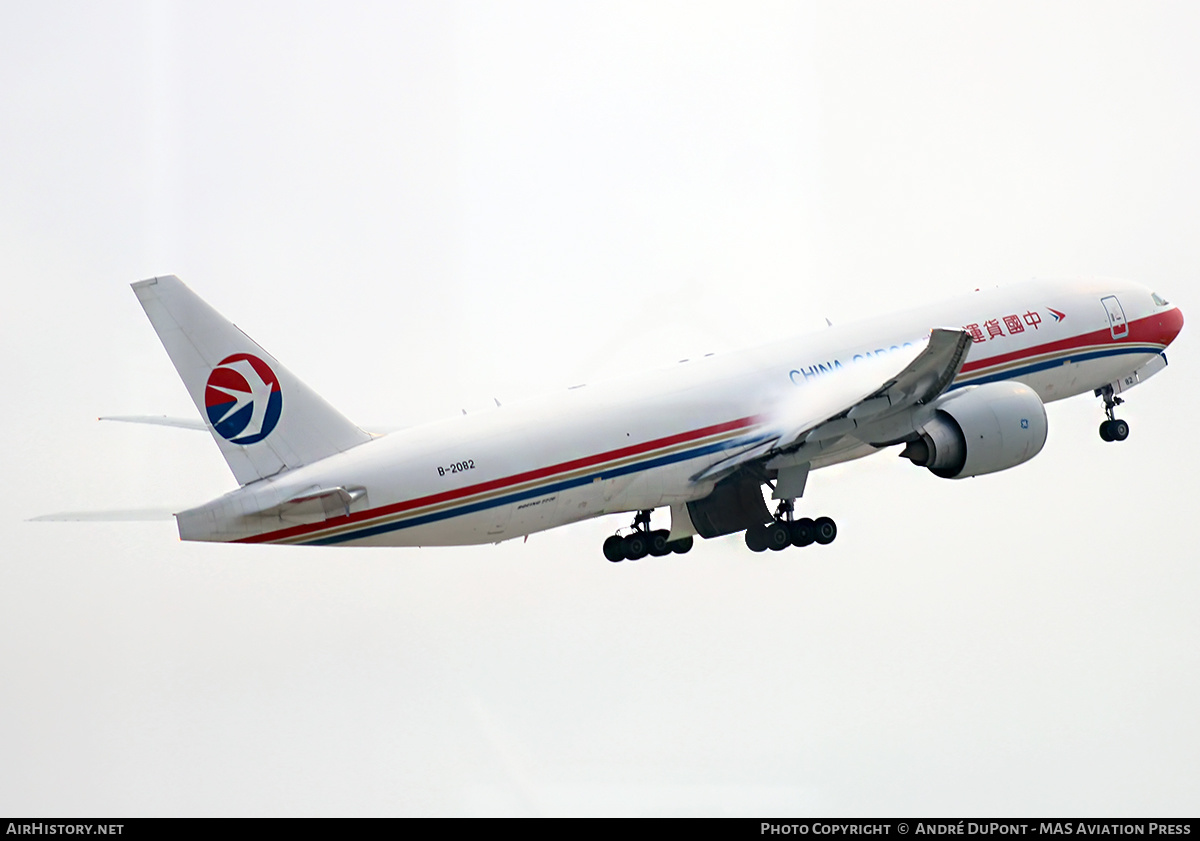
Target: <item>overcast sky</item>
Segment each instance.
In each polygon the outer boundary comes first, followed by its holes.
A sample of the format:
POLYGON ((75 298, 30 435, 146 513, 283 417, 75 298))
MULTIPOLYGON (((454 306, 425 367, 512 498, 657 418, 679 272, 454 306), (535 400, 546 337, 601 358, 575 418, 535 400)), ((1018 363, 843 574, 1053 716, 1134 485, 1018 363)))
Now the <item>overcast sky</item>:
POLYGON ((739 536, 699 543, 689 555, 609 565, 599 545, 626 517, 601 519, 493 547, 365 550, 180 544, 173 523, 25 523, 50 511, 196 505, 235 486, 209 436, 184 430, 96 423, 97 415, 196 413, 127 284, 175 273, 350 417, 367 426, 413 425, 586 381, 1031 277, 1100 274, 1140 279, 1200 319, 1200 7, 1192 3, 119 3, 0 3, 0 248, 4 517, 0 522, 0 813, 52 815, 450 814, 783 815, 1191 815, 1200 811, 1200 560, 1192 527, 1200 493, 1194 324, 1170 348, 1170 368, 1128 396, 1129 441, 1106 445, 1097 435, 1101 403, 1087 396, 1049 406, 1050 440, 1033 462, 990 478, 945 482, 888 454, 813 474, 803 507, 840 523, 832 547, 750 555, 739 536))

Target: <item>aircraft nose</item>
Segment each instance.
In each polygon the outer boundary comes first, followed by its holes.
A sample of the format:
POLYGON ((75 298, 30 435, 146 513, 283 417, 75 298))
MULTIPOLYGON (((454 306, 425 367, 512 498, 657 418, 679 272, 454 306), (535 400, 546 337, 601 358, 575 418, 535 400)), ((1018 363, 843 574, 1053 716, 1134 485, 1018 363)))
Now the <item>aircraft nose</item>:
POLYGON ((1169 345, 1181 331, 1184 323, 1183 314, 1178 306, 1159 314, 1156 319, 1156 335, 1154 342, 1169 345))

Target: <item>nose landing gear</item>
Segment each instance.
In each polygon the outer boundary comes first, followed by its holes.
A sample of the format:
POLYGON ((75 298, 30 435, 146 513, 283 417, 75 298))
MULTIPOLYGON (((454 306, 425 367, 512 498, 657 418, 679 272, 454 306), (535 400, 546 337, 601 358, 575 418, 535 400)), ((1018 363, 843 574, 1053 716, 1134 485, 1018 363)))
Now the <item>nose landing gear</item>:
POLYGON ((631 526, 631 533, 625 536, 615 534, 606 539, 603 544, 603 553, 608 561, 616 563, 626 560, 638 560, 648 555, 658 557, 673 553, 684 554, 691 550, 694 539, 690 536, 673 541, 669 540, 669 530, 650 530, 651 510, 642 510, 637 513, 631 526))
POLYGON ((1105 442, 1123 441, 1129 436, 1129 426, 1127 422, 1115 417, 1115 407, 1125 402, 1122 398, 1115 396, 1113 388, 1109 385, 1097 390, 1096 394, 1103 399, 1107 420, 1101 423, 1099 427, 1099 435, 1105 442))

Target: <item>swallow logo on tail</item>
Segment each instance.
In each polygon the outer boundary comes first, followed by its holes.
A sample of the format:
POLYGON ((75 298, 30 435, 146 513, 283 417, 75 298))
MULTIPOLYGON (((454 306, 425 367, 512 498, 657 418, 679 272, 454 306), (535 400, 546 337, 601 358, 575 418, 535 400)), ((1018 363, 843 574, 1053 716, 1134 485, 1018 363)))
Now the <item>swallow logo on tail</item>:
POLYGON ((234 444, 247 445, 261 441, 274 429, 280 417, 282 408, 282 394, 277 376, 263 360, 251 354, 240 353, 226 357, 213 369, 206 383, 205 400, 207 416, 217 433, 234 444))

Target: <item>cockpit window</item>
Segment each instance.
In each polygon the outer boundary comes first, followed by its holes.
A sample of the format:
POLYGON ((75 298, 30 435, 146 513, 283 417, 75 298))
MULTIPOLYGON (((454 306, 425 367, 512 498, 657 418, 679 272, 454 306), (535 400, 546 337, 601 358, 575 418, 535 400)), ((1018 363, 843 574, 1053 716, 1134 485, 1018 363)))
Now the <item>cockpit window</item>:
POLYGON ((1157 306, 1169 306, 1168 302, 1157 294, 1152 292, 1152 298, 1154 302, 1157 306))

